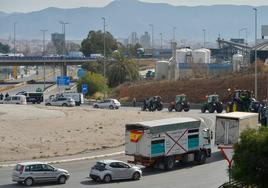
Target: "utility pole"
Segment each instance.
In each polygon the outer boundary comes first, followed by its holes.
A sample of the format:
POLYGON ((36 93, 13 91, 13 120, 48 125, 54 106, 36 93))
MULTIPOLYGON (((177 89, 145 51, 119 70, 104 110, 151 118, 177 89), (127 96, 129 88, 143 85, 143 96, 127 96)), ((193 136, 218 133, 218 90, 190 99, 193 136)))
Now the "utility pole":
POLYGON ((103 68, 104 66, 103 71, 103 76, 106 77, 106 18, 104 17, 102 17, 103 23, 103 40, 104 42, 103 46, 104 44, 103 48, 104 58, 104 63, 103 68))
POLYGON ((154 55, 154 25, 153 24, 149 24, 150 28, 151 26, 152 32, 152 59, 154 55))
POLYGON ((16 24, 19 22, 14 22, 13 25, 14 39, 13 38, 14 42, 14 58, 16 54, 16 24))
MULTIPOLYGON (((63 53, 63 57, 64 59, 65 60, 66 52, 66 39, 65 34, 66 36, 65 27, 66 25, 70 23, 67 22, 59 21, 60 24, 62 24, 62 30, 64 38, 63 43, 63 48, 62 46, 63 50, 62 48, 63 53)), ((66 61, 63 62, 65 63, 63 64, 62 65, 62 75, 66 76, 64 72, 66 71, 64 70, 66 65, 66 61)))
POLYGON ((206 48, 206 29, 203 29, 203 47, 206 48))
MULTIPOLYGON (((44 59, 45 53, 45 33, 49 30, 42 29, 44 30, 39 30, 42 32, 43 36, 43 51, 42 49, 43 53, 42 51, 43 57, 44 59)), ((43 74, 44 72, 43 77, 44 82, 43 91, 45 91, 46 85, 46 81, 45 77, 46 73, 45 63, 44 61, 43 68, 43 74)))
POLYGON ((257 16, 258 10, 257 8, 253 8, 253 9, 255 13, 255 98, 257 101, 258 97, 258 93, 257 88, 258 90, 257 83, 257 75, 258 77, 257 72, 257 50, 256 45, 257 47, 257 16))
POLYGON ((176 29, 178 28, 174 27, 173 28, 173 42, 176 42, 176 29))

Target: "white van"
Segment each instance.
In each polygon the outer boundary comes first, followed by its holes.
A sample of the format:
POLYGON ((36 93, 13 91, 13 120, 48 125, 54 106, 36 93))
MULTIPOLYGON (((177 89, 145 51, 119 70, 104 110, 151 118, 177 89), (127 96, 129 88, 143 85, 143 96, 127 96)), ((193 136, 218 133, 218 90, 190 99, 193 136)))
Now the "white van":
POLYGON ((74 99, 76 106, 79 106, 84 103, 84 98, 83 94, 79 93, 71 92, 64 92, 66 93, 62 93, 62 96, 67 98, 71 97, 70 98, 74 99))
POLYGON ((5 104, 16 104, 25 105, 27 104, 26 97, 27 96, 21 95, 13 95, 15 96, 11 96, 4 98, 4 100, 0 103, 5 104))

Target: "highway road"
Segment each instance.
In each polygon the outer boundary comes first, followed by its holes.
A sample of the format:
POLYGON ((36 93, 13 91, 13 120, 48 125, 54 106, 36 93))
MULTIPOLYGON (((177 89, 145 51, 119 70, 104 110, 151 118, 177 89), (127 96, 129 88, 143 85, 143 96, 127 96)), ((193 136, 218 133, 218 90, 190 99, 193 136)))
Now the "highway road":
MULTIPOLYGON (((202 187, 207 188, 214 188, 218 187, 225 182, 228 181, 227 170, 227 163, 219 152, 216 147, 213 147, 213 152, 212 157, 208 159, 206 164, 202 165, 188 164, 180 164, 173 170, 168 172, 154 169, 143 169, 143 178, 139 181, 118 181, 107 184, 101 183, 96 183, 88 179, 89 169, 95 164, 96 160, 88 160, 56 164, 55 166, 61 168, 68 170, 71 174, 71 178, 65 185, 51 184, 38 184, 33 187, 51 187, 56 188, 60 187, 75 188, 91 187, 102 188, 126 188, 124 187, 133 188, 147 188, 151 187, 156 188, 198 188, 202 187)), ((0 168, 0 188, 22 187, 14 183, 11 182, 11 176, 12 168, 0 168)), ((209 126, 214 130, 215 116, 217 114, 201 114, 199 110, 192 110, 187 113, 183 112, 177 114, 195 117, 202 117, 209 126)), ((108 158, 111 158, 126 161, 131 159, 123 154, 108 158)), ((139 108, 121 108, 125 110, 139 110, 139 108)), ((95 156, 94 152, 90 152, 87 156, 95 156)), ((104 154, 107 154, 107 151, 100 151, 104 154)))

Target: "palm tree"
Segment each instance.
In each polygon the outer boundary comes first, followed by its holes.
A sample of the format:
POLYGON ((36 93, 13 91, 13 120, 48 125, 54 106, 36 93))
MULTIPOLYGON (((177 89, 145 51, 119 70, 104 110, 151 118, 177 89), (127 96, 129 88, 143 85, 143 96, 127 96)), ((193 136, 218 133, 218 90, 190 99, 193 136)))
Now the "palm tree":
POLYGON ((127 59, 119 52, 115 52, 113 55, 112 61, 108 64, 108 72, 107 74, 108 78, 108 82, 111 87, 113 87, 123 83, 126 81, 134 81, 138 79, 139 75, 138 71, 138 67, 136 63, 132 60, 127 59))

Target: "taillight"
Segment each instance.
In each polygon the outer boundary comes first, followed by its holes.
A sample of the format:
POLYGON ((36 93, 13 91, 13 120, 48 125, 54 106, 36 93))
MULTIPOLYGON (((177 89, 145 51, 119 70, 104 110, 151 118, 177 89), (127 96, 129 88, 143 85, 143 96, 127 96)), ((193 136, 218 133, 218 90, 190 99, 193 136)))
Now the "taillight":
POLYGON ((22 174, 24 170, 24 166, 21 166, 19 170, 19 173, 22 174))

